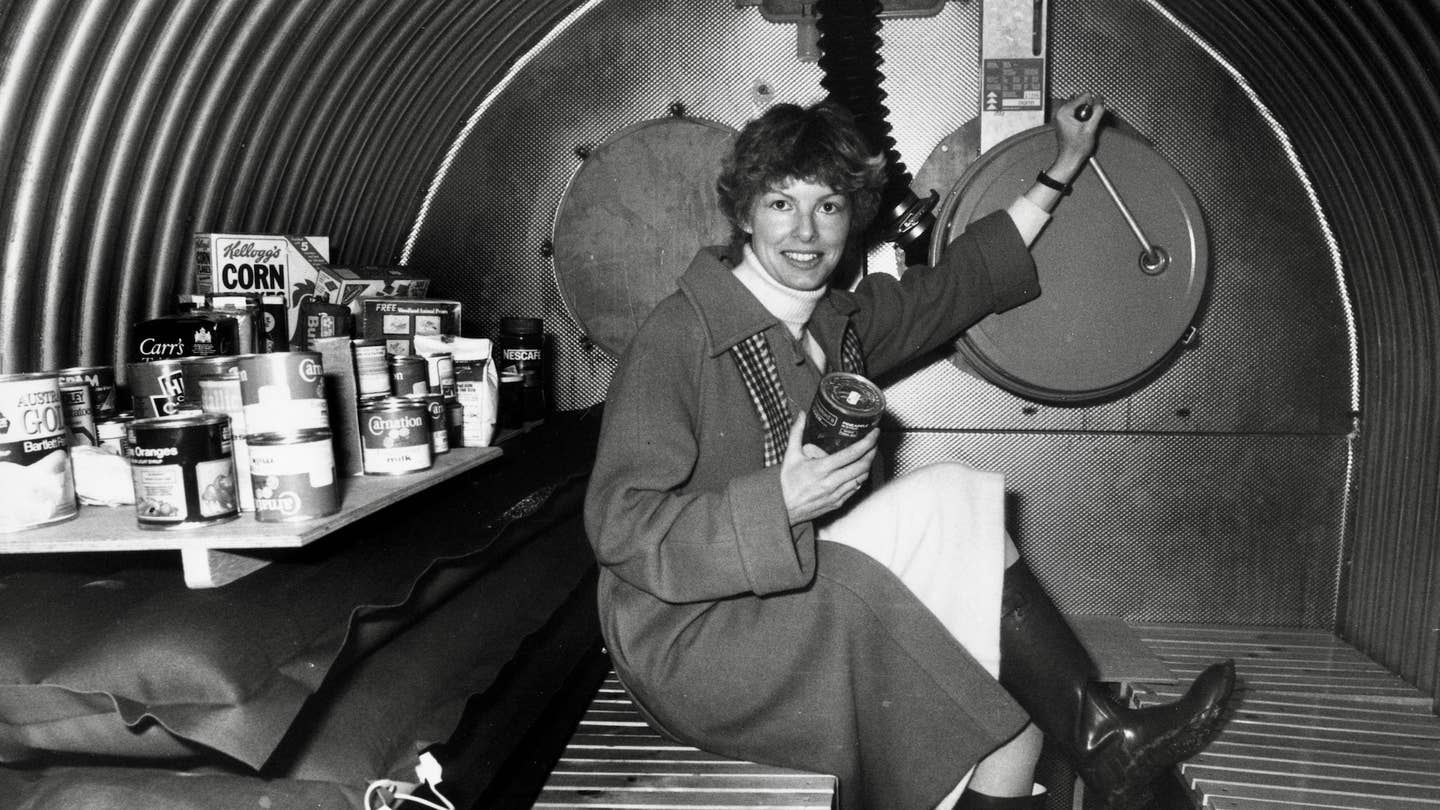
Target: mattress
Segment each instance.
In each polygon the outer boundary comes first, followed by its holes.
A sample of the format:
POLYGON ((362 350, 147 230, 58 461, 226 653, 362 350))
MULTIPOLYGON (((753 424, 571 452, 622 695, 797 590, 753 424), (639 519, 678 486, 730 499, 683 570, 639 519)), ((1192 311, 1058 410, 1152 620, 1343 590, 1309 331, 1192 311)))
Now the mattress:
MULTIPOLYGON (((581 411, 522 437, 495 462, 386 509, 221 589, 187 590, 172 559, 140 554, 11 557, 0 578, 0 790, 24 808, 108 808, 357 806, 368 782, 379 777, 412 780, 417 754, 452 735, 467 704, 502 680, 527 644, 551 631, 558 614, 593 611, 593 562, 580 520, 584 487, 599 416, 581 411)), ((574 655, 599 633, 571 619, 574 655)))

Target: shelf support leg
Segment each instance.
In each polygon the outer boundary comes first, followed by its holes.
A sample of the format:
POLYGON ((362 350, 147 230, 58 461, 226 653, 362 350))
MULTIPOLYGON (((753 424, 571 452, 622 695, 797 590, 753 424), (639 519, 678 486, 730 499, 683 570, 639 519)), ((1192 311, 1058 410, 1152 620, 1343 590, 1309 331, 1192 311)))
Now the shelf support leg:
POLYGON ((184 575, 187 586, 192 589, 220 587, 270 564, 271 558, 248 554, 242 551, 230 551, 202 548, 183 548, 181 552, 184 575))

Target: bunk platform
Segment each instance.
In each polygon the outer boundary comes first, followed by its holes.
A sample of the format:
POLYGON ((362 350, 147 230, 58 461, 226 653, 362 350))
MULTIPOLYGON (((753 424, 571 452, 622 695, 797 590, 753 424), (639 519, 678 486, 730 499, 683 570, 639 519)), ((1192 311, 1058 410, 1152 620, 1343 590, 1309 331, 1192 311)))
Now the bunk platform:
POLYGON ((612 671, 588 708, 533 807, 538 808, 706 808, 712 810, 771 808, 830 810, 836 799, 836 777, 756 764, 715 755, 665 739, 647 725, 612 671))
POLYGON ((1193 806, 1210 810, 1437 810, 1440 806, 1440 722, 1431 699, 1328 631, 1236 626, 1131 625, 1132 632, 1175 674, 1175 683, 1132 683, 1134 697, 1140 706, 1173 700, 1209 661, 1234 658, 1239 682, 1230 720, 1217 742, 1180 767, 1180 780, 1193 806))
MULTIPOLYGON (((1207 663, 1231 657, 1236 662, 1238 685, 1228 724, 1216 743, 1177 769, 1178 796, 1168 796, 1165 810, 1186 806, 1200 810, 1440 810, 1440 722, 1431 699, 1328 631, 1263 627, 1168 624, 1127 624, 1115 618, 1077 616, 1070 619, 1098 665, 1101 680, 1120 684, 1141 707, 1174 700, 1207 663)), ((835 778, 736 761, 665 740, 647 726, 612 672, 590 705, 534 806, 538 808, 832 808, 838 789, 835 778)), ((1050 806, 1085 807, 1082 789, 1069 796, 1054 796, 1050 806)))

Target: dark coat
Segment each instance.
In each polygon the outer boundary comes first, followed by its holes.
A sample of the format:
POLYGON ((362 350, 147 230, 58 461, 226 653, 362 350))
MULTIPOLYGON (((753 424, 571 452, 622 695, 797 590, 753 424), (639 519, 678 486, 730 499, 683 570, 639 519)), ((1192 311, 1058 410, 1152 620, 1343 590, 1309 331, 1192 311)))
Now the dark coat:
MULTIPOLYGON (((634 337, 613 382, 586 506, 587 527, 600 564, 599 602, 604 634, 619 677, 658 729, 676 739, 723 755, 840 776, 843 810, 932 808, 974 762, 1019 731, 1026 717, 1006 693, 889 571, 853 548, 817 541, 812 523, 791 527, 782 497, 779 466, 764 468, 760 422, 729 349, 741 340, 765 331, 793 407, 807 407, 815 384, 786 371, 801 361, 787 332, 733 276, 719 249, 702 250, 680 281, 678 290, 659 304, 634 337)), ((985 315, 1026 302, 1039 294, 1034 263, 1004 212, 973 222, 936 268, 910 268, 901 279, 872 274, 852 292, 832 291, 818 304, 809 326, 829 358, 838 358, 846 321, 857 329, 872 377, 940 346, 985 315)))

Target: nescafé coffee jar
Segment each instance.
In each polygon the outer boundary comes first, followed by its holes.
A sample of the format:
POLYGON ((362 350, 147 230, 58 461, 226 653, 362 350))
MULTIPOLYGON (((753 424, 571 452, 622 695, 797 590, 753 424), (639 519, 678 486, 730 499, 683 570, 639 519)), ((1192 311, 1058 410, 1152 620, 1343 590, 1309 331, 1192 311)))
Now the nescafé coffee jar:
POLYGON ((524 423, 543 419, 548 409, 546 386, 548 378, 545 365, 545 338, 542 318, 507 317, 502 319, 499 341, 499 416, 501 424, 506 427, 521 427, 524 423))

